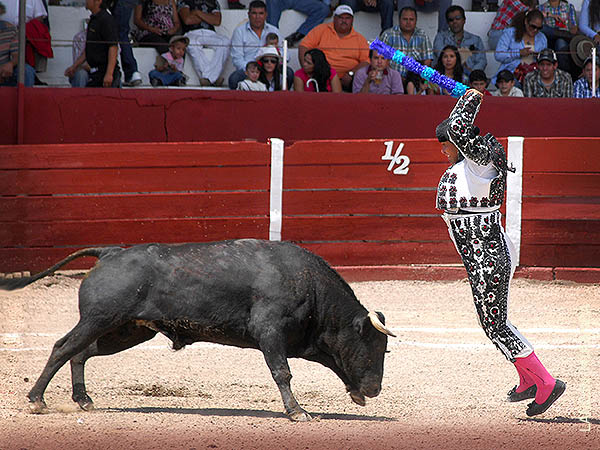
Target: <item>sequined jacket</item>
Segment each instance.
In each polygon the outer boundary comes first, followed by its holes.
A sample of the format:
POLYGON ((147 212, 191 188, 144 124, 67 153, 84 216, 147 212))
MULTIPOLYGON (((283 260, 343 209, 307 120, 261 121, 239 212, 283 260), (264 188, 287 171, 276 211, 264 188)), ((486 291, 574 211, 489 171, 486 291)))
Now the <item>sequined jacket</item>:
POLYGON ((458 148, 461 158, 457 163, 449 167, 440 179, 437 191, 436 208, 455 213, 458 209, 474 212, 488 212, 499 208, 503 204, 506 187, 506 179, 508 170, 504 148, 493 135, 478 136, 474 131, 473 123, 481 105, 482 96, 472 91, 468 91, 458 101, 449 117, 448 136, 450 141, 458 148))

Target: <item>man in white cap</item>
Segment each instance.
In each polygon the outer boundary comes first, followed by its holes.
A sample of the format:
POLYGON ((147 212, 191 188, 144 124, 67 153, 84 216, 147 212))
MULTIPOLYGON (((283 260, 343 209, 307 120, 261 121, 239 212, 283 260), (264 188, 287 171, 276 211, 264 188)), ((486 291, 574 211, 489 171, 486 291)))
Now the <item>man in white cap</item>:
POLYGON ((351 92, 354 73, 359 69, 369 64, 369 47, 365 37, 353 29, 353 19, 354 13, 348 5, 340 5, 335 9, 332 22, 319 25, 311 30, 301 42, 298 51, 298 57, 301 65, 304 59, 304 55, 309 49, 318 48, 323 51, 330 65, 334 68, 338 75, 345 91, 351 92))

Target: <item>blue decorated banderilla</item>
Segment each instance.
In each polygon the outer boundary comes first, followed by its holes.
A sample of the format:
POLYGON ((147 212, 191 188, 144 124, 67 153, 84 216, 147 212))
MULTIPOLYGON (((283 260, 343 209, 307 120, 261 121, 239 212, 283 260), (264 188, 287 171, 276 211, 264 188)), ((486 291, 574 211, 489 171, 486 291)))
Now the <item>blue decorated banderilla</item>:
POLYGON ((411 57, 396 49, 384 43, 377 38, 370 44, 370 48, 376 51, 385 58, 389 59, 411 71, 417 74, 424 79, 437 85, 447 90, 454 97, 461 97, 469 87, 465 85, 441 74, 433 68, 423 65, 411 57))

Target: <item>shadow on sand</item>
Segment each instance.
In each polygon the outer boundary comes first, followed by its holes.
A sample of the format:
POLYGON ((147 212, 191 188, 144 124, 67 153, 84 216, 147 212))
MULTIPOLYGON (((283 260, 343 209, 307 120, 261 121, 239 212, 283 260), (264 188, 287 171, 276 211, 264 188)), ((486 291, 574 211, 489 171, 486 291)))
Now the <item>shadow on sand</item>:
POLYGON ((559 416, 552 418, 538 418, 534 417, 528 418, 522 418, 518 420, 525 422, 552 423, 567 423, 578 424, 576 423, 587 424, 600 425, 600 419, 590 418, 574 418, 559 416))
MULTIPOLYGON (((288 418, 284 413, 262 410, 240 409, 212 408, 185 408, 151 407, 139 407, 137 408, 99 408, 95 410, 99 412, 116 413, 146 413, 150 414, 155 413, 186 414, 205 416, 256 417, 257 418, 288 418)), ((369 421, 380 422, 395 421, 396 419, 387 417, 375 416, 369 416, 350 414, 340 414, 309 412, 314 419, 321 420, 337 420, 360 421, 369 421)))

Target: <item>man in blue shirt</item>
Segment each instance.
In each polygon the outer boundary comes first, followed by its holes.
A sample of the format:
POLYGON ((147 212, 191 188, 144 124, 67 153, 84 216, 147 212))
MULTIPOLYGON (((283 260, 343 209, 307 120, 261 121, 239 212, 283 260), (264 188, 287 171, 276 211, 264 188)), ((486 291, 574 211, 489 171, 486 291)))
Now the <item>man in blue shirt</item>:
POLYGON ((433 47, 436 59, 444 47, 448 45, 452 45, 458 48, 463 64, 463 71, 468 76, 474 70, 485 70, 487 63, 484 44, 480 37, 464 30, 466 18, 464 9, 460 6, 454 5, 447 9, 445 16, 450 30, 445 30, 438 32, 434 40, 433 47))
POLYGON ((245 68, 247 63, 251 61, 255 61, 259 48, 266 46, 266 36, 271 33, 275 33, 279 37, 279 41, 283 42, 278 28, 266 22, 267 16, 267 8, 265 3, 261 0, 254 0, 249 4, 248 11, 248 22, 243 23, 236 28, 233 33, 231 43, 231 56, 232 62, 236 70, 230 75, 228 82, 229 88, 233 90, 237 89, 237 84, 245 78, 245 68))

